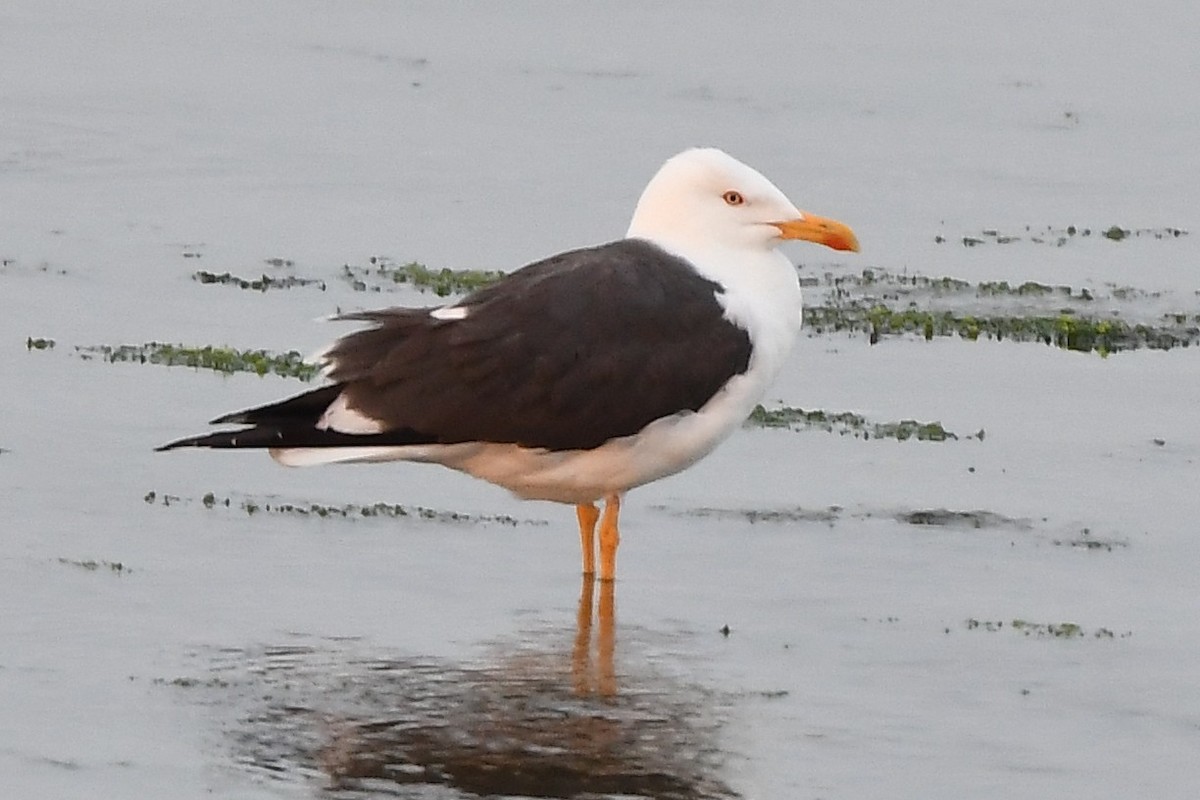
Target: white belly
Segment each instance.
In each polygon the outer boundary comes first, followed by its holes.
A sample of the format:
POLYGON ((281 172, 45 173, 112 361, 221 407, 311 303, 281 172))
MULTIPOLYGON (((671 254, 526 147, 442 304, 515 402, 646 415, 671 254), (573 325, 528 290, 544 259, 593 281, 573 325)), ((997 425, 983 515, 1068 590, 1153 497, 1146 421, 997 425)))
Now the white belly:
POLYGON ((523 498, 573 503, 591 502, 607 495, 623 492, 683 470, 705 456, 740 425, 760 399, 768 381, 751 371, 736 377, 698 412, 686 412, 657 420, 634 435, 611 441, 593 450, 550 451, 503 444, 471 444, 451 446, 431 455, 433 460, 504 487, 523 498))

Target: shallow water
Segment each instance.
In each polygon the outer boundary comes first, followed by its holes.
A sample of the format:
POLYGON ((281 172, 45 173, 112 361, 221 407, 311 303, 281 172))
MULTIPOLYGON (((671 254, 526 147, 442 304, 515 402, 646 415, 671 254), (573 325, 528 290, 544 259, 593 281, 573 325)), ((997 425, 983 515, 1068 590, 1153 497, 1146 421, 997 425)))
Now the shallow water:
MULTIPOLYGON (((581 600, 571 509, 520 501, 459 475, 414 464, 287 471, 252 455, 150 452, 221 412, 273 399, 302 386, 294 380, 87 359, 74 348, 159 341, 310 352, 339 330, 310 321, 341 308, 436 300, 411 290, 358 293, 339 274, 376 256, 458 268, 507 269, 554 251, 621 235, 638 190, 663 158, 689 144, 718 144, 760 168, 802 206, 852 223, 866 248, 860 258, 797 247, 803 275, 901 274, 1086 288, 1106 311, 1134 321, 1200 311, 1200 168, 1193 5, 1169 3, 1157 14, 1114 2, 1078 11, 1035 4, 846 4, 805 10, 684 5, 403 4, 231 3, 165 10, 153 3, 13 3, 0 12, 0 387, 0 504, 5 520, 0 575, 0 757, 6 796, 463 797, 467 796, 842 797, 1194 797, 1200 790, 1200 690, 1194 542, 1200 510, 1200 352, 1195 347, 1097 356, 1028 343, 809 333, 767 403, 861 414, 871 422, 938 421, 963 438, 945 442, 878 440, 813 430, 745 430, 692 470, 629 495, 613 613, 581 600), (318 285, 257 292, 193 281, 195 271, 318 278, 318 285), (1189 230, 1181 237, 1043 236, 1068 227, 1189 230), (315 511, 400 503, 410 516, 319 515, 315 511), (27 337, 53 338, 53 349, 27 350, 27 337)), ((966 313, 1056 313, 1056 298, 980 297, 971 292, 897 300, 966 313)))

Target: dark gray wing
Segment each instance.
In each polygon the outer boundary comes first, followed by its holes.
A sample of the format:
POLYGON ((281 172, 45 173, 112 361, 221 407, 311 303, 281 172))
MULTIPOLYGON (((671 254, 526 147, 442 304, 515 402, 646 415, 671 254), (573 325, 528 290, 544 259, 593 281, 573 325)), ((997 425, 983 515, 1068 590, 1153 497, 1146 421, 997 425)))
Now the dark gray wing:
POLYGON ((732 377, 747 370, 751 348, 748 333, 727 320, 716 298, 721 286, 700 276, 688 263, 643 240, 623 240, 598 247, 568 252, 528 266, 460 301, 468 315, 459 321, 436 320, 425 310, 396 309, 352 315, 375 326, 343 337, 328 354, 334 366, 329 378, 343 384, 349 406, 383 423, 386 428, 418 431, 441 443, 473 441, 506 442, 555 450, 595 447, 612 438, 633 434, 652 421, 685 410, 698 410, 732 377))
POLYGON ((486 441, 560 450, 594 448, 613 438, 634 434, 656 419, 703 406, 730 378, 747 370, 752 348, 748 333, 725 318, 717 297, 722 287, 698 274, 690 264, 643 240, 626 240, 569 252, 530 265, 459 301, 467 317, 455 320, 434 318, 428 309, 399 308, 345 315, 343 319, 368 322, 371 326, 339 339, 328 352, 330 385, 272 405, 228 415, 216 421, 255 425, 251 431, 197 437, 172 444, 234 447, 345 446, 486 441), (312 428, 330 402, 343 393, 350 408, 380 422, 385 432, 360 436, 312 428), (226 442, 238 434, 246 444, 226 442))

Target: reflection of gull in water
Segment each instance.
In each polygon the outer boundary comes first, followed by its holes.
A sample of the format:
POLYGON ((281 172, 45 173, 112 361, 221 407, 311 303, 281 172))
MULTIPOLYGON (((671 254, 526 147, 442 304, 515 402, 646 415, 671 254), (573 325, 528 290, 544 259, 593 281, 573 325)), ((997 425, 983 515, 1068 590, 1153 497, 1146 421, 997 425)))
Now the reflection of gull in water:
POLYGON ((448 663, 425 658, 379 658, 348 652, 354 645, 276 648, 257 653, 232 653, 222 658, 221 679, 209 684, 222 693, 219 704, 234 703, 238 720, 234 730, 236 759, 284 780, 324 775, 330 796, 359 797, 365 792, 405 797, 587 797, 619 795, 675 799, 738 797, 719 777, 724 759, 718 745, 720 697, 652 671, 644 658, 617 660, 612 583, 584 579, 573 646, 546 647, 528 639, 498 647, 496 657, 477 664, 448 663), (249 675, 248 682, 225 679, 228 674, 249 675))
POLYGON ((614 586, 612 581, 601 581, 600 586, 596 659, 593 663, 591 646, 594 588, 594 581, 591 575, 585 574, 580 596, 575 644, 572 655, 572 675, 575 692, 580 696, 592 693, 608 697, 616 694, 617 688, 614 664, 615 630, 614 586))

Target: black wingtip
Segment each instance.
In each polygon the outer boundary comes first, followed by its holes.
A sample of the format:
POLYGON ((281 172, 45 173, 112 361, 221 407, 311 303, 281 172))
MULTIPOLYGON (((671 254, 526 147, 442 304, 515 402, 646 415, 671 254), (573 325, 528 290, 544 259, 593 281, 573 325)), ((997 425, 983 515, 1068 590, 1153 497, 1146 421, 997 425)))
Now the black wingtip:
POLYGON ((169 442, 154 448, 154 452, 163 452, 184 447, 193 446, 197 446, 200 439, 205 438, 200 436, 193 436, 169 442))
POLYGON ((214 448, 229 448, 274 446, 268 437, 273 431, 264 431, 257 428, 249 431, 244 430, 234 431, 220 431, 212 433, 188 437, 170 442, 155 448, 155 452, 160 452, 187 447, 214 448))

